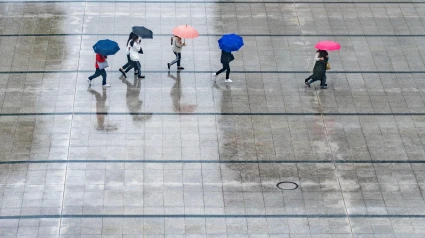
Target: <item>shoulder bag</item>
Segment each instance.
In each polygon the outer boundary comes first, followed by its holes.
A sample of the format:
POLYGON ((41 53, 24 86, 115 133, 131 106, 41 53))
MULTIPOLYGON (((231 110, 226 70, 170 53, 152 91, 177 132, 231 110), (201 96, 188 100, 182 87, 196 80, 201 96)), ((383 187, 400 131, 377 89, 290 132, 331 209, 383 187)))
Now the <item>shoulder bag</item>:
POLYGON ((106 60, 103 62, 97 62, 98 65, 100 70, 104 69, 108 67, 109 67, 109 65, 107 61, 106 60))

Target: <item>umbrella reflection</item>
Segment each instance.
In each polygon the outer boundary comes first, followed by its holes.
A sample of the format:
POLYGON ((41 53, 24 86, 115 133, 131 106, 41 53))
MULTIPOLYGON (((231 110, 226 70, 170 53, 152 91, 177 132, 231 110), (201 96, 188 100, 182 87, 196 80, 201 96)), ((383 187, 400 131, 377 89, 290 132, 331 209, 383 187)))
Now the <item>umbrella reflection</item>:
POLYGON ((145 121, 151 118, 153 116, 151 115, 137 115, 141 113, 142 109, 143 102, 139 99, 141 88, 141 79, 139 78, 135 78, 133 84, 132 84, 128 81, 125 79, 122 80, 123 83, 127 85, 126 100, 127 105, 129 112, 133 114, 133 121, 145 121))
POLYGON ((175 83, 172 88, 170 93, 173 103, 173 110, 176 112, 193 112, 197 109, 197 105, 191 104, 181 104, 180 102, 182 97, 181 80, 180 72, 177 72, 177 76, 172 75, 169 71, 168 73, 168 77, 174 79, 175 83))
POLYGON ((96 129, 98 130, 107 131, 112 131, 117 130, 117 126, 116 125, 112 125, 106 124, 105 126, 105 117, 108 110, 106 106, 106 101, 107 97, 106 93, 106 89, 102 89, 102 94, 90 88, 87 91, 94 95, 96 99, 96 109, 97 121, 98 125, 96 129))

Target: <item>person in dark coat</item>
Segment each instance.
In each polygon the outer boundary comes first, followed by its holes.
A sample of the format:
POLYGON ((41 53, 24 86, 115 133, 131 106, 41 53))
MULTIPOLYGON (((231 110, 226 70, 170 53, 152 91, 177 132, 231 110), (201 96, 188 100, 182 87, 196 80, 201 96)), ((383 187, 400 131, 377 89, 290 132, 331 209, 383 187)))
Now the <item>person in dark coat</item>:
POLYGON ((223 72, 226 71, 226 77, 225 82, 227 83, 234 82, 229 78, 230 72, 230 62, 234 60, 234 56, 229 52, 222 50, 221 58, 221 62, 223 66, 224 67, 215 73, 213 73, 213 79, 215 80, 217 76, 218 75, 223 72))
POLYGON ((326 89, 327 85, 326 84, 326 70, 327 58, 321 58, 320 60, 316 62, 315 67, 314 65, 313 73, 310 77, 309 81, 305 82, 305 83, 309 88, 310 86, 310 84, 316 81, 320 80, 321 82, 321 87, 322 89, 326 89))
MULTIPOLYGON (((328 61, 328 52, 325 50, 319 50, 316 52, 315 59, 315 64, 313 70, 313 74, 309 76, 309 77, 305 79, 305 84, 310 87, 310 86, 308 83, 308 81, 312 79, 314 73, 314 69, 315 69, 317 64, 322 64, 321 60, 322 61, 325 61, 325 74, 322 79, 320 79, 322 88, 325 89, 327 88, 326 79, 326 65, 328 61)), ((312 82, 314 82, 313 80, 312 82)))

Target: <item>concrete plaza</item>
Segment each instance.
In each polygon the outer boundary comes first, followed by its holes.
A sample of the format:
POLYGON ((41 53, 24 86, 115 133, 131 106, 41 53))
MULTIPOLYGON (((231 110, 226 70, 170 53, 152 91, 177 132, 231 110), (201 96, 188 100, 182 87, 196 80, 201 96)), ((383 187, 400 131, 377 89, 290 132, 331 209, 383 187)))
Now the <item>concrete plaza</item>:
POLYGON ((425 237, 425 1, 396 1, 336 0, 320 2, 236 0, 219 2, 209 1, 100 1, 96 0, 28 1, 0 1, 0 237, 230 237, 321 237, 425 237), (126 62, 125 45, 131 26, 143 25, 154 31, 154 39, 141 41, 144 53, 140 59, 145 79, 137 79, 130 72, 127 79, 120 78, 119 68, 126 62), (331 70, 327 71, 328 89, 322 90, 317 83, 308 88, 304 83, 312 68, 315 42, 334 39, 343 45, 340 51, 330 52, 331 70), (118 41, 122 50, 110 57, 107 80, 111 87, 102 90, 100 77, 89 87, 85 79, 94 72, 95 57, 92 47, 98 40, 106 38, 118 41), (221 68, 218 40, 224 33, 237 33, 244 38, 245 44, 231 64, 233 84, 226 84, 222 74, 213 82, 211 74, 221 68), (181 24, 189 24, 197 29, 201 36, 187 41, 182 53, 183 71, 177 72, 174 65, 169 73, 166 64, 175 58, 170 45, 171 29, 181 24))

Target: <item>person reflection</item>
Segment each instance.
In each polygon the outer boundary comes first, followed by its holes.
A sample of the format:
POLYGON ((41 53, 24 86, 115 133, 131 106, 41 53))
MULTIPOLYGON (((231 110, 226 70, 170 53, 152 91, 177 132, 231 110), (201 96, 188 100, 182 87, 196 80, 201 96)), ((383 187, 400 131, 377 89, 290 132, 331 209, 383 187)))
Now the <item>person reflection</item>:
MULTIPOLYGON (((218 132, 219 138, 219 155, 220 160, 239 160, 239 148, 237 135, 236 130, 233 125, 233 116, 226 115, 216 116, 217 123, 217 127, 220 132, 218 132)), ((231 89, 230 85, 225 85, 223 86, 215 81, 213 84, 213 86, 216 90, 221 92, 221 96, 219 100, 216 101, 220 103, 220 113, 230 113, 234 112, 233 109, 231 94, 231 89)), ((240 165, 236 164, 226 164, 227 167, 231 169, 236 170, 240 169, 240 165)), ((239 143, 243 143, 241 140, 239 143)))
POLYGON ((181 78, 180 73, 181 72, 177 71, 177 76, 171 75, 169 71, 168 73, 168 77, 173 79, 176 81, 171 89, 170 95, 172 99, 173 103, 173 111, 176 112, 193 112, 197 109, 197 105, 189 104, 181 104, 182 95, 181 82, 181 78))
POLYGON ((220 112, 223 113, 228 113, 233 112, 233 108, 231 96, 231 90, 230 85, 226 85, 222 86, 220 85, 215 81, 214 80, 213 87, 219 91, 221 91, 220 108, 220 112))
POLYGON ((102 94, 90 88, 87 91, 94 95, 96 99, 96 112, 98 125, 97 129, 100 130, 105 130, 105 113, 107 112, 106 105, 105 107, 107 97, 105 87, 102 91, 102 94))
POLYGON ((144 121, 149 119, 153 116, 151 115, 140 115, 142 108, 143 102, 139 99, 141 88, 141 79, 139 78, 135 78, 133 84, 132 84, 128 81, 125 79, 122 80, 123 83, 127 85, 126 100, 127 106, 129 111, 132 115, 133 117, 133 121, 144 121))

